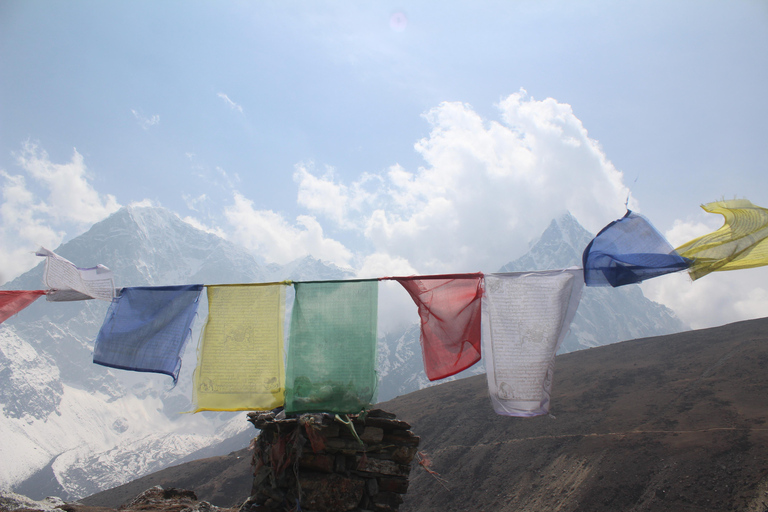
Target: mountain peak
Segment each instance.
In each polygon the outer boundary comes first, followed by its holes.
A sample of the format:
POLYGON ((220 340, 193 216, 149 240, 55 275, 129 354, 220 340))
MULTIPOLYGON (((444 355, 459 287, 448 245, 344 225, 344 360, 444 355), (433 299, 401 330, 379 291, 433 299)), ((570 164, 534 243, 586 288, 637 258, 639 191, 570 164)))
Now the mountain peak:
MULTIPOLYGON (((584 348, 598 346, 639 337, 668 334, 688 329, 671 310, 646 298, 638 285, 630 285, 617 288, 600 288, 588 287, 584 289, 579 308, 561 348, 562 353, 584 348)), ((539 238, 535 240, 528 253, 502 267, 499 272, 517 272, 535 270, 561 269, 574 266, 582 267, 582 253, 593 237, 569 212, 552 221, 539 238)))
POLYGON ((593 237, 570 213, 568 212, 553 220, 538 239, 533 242, 529 251, 518 259, 508 263, 501 268, 499 272, 510 272, 532 270, 542 270, 566 268, 573 266, 580 266, 583 251, 593 237))

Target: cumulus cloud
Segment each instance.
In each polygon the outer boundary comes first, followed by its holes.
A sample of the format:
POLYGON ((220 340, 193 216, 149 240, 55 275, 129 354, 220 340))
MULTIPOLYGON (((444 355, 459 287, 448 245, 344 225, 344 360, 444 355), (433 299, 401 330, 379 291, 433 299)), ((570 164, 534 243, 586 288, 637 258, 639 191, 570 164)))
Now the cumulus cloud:
POLYGON ((650 299, 663 304, 673 309, 680 319, 695 329, 710 327, 741 320, 763 317, 768 313, 768 268, 761 268, 711 273, 693 282, 685 272, 652 279, 642 284, 643 293, 650 299))
POLYGON ((588 229, 595 231, 623 214, 628 191, 621 174, 607 158, 596 141, 592 140, 570 106, 550 98, 538 102, 522 90, 497 104, 500 120, 485 120, 464 102, 445 102, 426 113, 425 118, 431 126, 431 133, 414 146, 427 164, 412 173, 396 164, 379 175, 367 175, 350 185, 338 182, 331 172, 318 176, 301 167, 295 175, 300 191, 300 203, 313 213, 348 229, 361 229, 378 253, 405 260, 420 273, 474 271, 493 271, 525 251, 531 239, 541 234, 552 219, 569 210, 588 229))
POLYGON ((379 177, 367 174, 363 174, 361 178, 349 186, 336 182, 333 168, 328 168, 323 176, 313 175, 311 166, 301 164, 296 166, 296 170, 293 177, 298 186, 298 204, 315 213, 321 214, 342 227, 353 229, 362 227, 359 215, 365 207, 374 201, 375 195, 364 188, 372 182, 379 183, 379 177))
POLYGON ((665 236, 673 247, 678 247, 685 243, 712 232, 722 226, 722 217, 713 215, 707 214, 707 218, 700 220, 686 220, 676 219, 673 223, 672 228, 666 232, 665 236))
POLYGON ((70 221, 85 225, 91 224, 103 219, 121 207, 113 195, 101 195, 92 187, 82 155, 75 148, 71 161, 64 164, 58 164, 51 162, 46 152, 34 144, 27 142, 17 157, 18 165, 38 183, 49 191, 46 199, 47 213, 56 221, 70 221))
MULTIPOLYGON (((691 280, 687 273, 680 273, 653 279, 642 284, 643 293, 650 299, 663 304, 673 309, 681 320, 695 329, 716 326, 731 322, 766 316, 768 312, 768 267, 745 269, 735 271, 713 272, 695 281, 691 280)), ((699 214, 684 220, 678 218, 664 235, 673 247, 677 247, 696 238, 719 229, 723 224, 723 216, 707 213, 702 210, 699 214)))
POLYGON ((219 227, 215 227, 209 226, 205 224, 200 220, 190 216, 183 217, 179 217, 182 221, 202 231, 213 234, 226 239, 227 237, 226 233, 219 227))
POLYGON ((133 115, 137 121, 140 127, 145 130, 149 130, 153 126, 159 124, 160 120, 160 116, 157 114, 147 117, 142 114, 133 108, 131 111, 133 115))
POLYGON ((28 141, 17 156, 17 162, 24 174, 13 175, 6 171, 0 171, 2 200, 0 207, 0 263, 5 272, 0 281, 10 278, 27 270, 40 261, 33 253, 40 245, 53 248, 60 244, 68 229, 81 229, 106 217, 121 207, 113 196, 100 194, 92 187, 82 156, 75 149, 70 163, 60 164, 51 162, 46 152, 28 141), (42 194, 31 191, 27 179, 31 181, 42 194))
POLYGON ((220 98, 233 110, 236 110, 242 114, 243 110, 242 106, 236 103, 229 98, 227 94, 221 92, 216 95, 220 98))
POLYGON ((310 254, 317 258, 334 263, 340 266, 349 266, 353 255, 344 245, 337 241, 324 236, 322 227, 314 217, 306 215, 298 216, 295 223, 291 223, 279 214, 270 210, 258 210, 254 208, 253 202, 238 193, 234 193, 234 203, 225 209, 225 215, 233 231, 231 239, 262 256, 269 262, 285 263, 310 254))

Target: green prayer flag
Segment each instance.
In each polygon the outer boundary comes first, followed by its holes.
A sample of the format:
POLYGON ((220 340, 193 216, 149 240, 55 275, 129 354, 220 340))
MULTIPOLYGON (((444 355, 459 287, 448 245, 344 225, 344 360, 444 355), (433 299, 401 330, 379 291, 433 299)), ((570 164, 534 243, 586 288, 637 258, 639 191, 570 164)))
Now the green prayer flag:
POLYGON ((295 283, 295 299, 291 318, 286 377, 286 414, 311 412, 346 413, 358 413, 375 401, 377 382, 376 365, 377 355, 377 320, 378 280, 295 283))

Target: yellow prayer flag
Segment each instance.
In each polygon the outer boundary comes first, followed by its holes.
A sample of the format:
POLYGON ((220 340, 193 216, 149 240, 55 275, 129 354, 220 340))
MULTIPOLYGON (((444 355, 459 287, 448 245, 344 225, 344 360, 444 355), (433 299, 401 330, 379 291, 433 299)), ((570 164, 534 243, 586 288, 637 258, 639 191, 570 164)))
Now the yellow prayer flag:
POLYGON ((272 283, 268 284, 224 285, 207 287, 209 315, 198 349, 198 363, 194 380, 195 412, 204 411, 268 410, 284 405, 285 381, 283 354, 283 332, 285 305, 285 283, 272 283))
POLYGON ((714 232, 695 239, 675 249, 681 256, 693 260, 688 272, 694 280, 714 271, 732 270, 758 267, 768 264, 768 209, 757 206, 745 199, 713 202, 702 206, 705 211, 722 215, 725 221, 723 226, 714 232))

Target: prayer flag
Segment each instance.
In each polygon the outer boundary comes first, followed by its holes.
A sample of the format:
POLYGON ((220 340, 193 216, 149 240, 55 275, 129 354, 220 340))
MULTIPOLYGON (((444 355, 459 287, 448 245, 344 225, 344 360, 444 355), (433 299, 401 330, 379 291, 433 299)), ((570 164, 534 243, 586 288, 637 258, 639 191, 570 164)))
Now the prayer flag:
POLYGON ((568 330, 577 309, 584 283, 581 269, 558 270, 486 275, 482 309, 483 327, 483 351, 485 358, 488 385, 492 403, 496 412, 502 415, 528 417, 547 413, 549 409, 555 355, 568 330))
POLYGON ((716 231, 693 240, 677 248, 681 256, 692 260, 689 272, 691 278, 695 280, 711 272, 751 268, 768 264, 768 209, 757 206, 745 199, 713 202, 702 206, 705 211, 722 215, 724 219, 724 225, 716 231))
POLYGON ((679 255, 659 232, 643 217, 628 210, 624 217, 609 224, 590 242, 583 254, 584 279, 587 286, 619 286, 636 283, 648 279, 688 268, 690 262, 679 255))
POLYGON ((14 290, 10 291, 0 291, 0 324, 6 320, 31 304, 38 298, 46 293, 44 290, 14 290))
POLYGON ((185 285, 181 286, 137 287, 123 288, 119 296, 112 301, 94 345, 93 362, 104 366, 133 371, 162 373, 171 376, 176 383, 181 365, 180 354, 190 334, 190 328, 199 304, 199 297, 204 285, 185 285))
POLYGON ((55 301, 84 300, 93 298, 110 301, 115 297, 114 279, 112 271, 102 265, 90 268, 79 268, 69 261, 42 247, 35 253, 39 256, 46 257, 44 276, 45 285, 56 292, 48 295, 46 300, 55 301))
POLYGON ((417 306, 421 325, 421 341, 425 371, 430 381, 446 378, 470 367, 481 359, 481 320, 482 274, 467 274, 408 277, 394 277, 408 292, 417 306))
POLYGON ((284 405, 285 382, 283 356, 283 331, 285 304, 285 283, 225 285, 207 287, 208 309, 208 319, 201 337, 198 352, 198 363, 194 380, 196 412, 206 410, 216 411, 269 410, 284 405))
POLYGON ((375 369, 377 353, 377 318, 378 280, 359 281, 336 281, 295 283, 295 298, 291 319, 287 363, 286 402, 285 410, 287 414, 311 412, 346 413, 358 413, 375 400, 377 377, 375 369))

